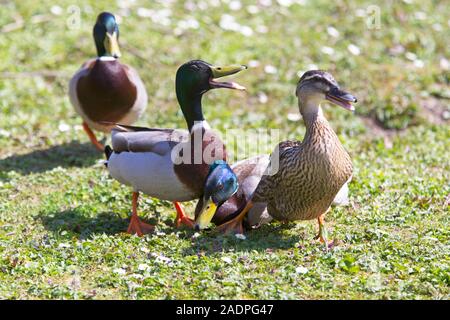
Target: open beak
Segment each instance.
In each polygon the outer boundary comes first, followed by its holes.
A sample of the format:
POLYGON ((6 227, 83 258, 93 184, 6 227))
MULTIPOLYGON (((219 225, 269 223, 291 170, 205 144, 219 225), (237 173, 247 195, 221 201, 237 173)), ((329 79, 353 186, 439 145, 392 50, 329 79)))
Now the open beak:
POLYGON ((113 34, 109 34, 107 31, 106 36, 106 37, 104 41, 104 44, 106 51, 107 54, 113 57, 118 58, 122 55, 119 48, 117 35, 115 31, 113 34))
POLYGON ((234 82, 223 82, 215 81, 215 79, 237 73, 243 70, 247 69, 247 66, 239 65, 231 65, 229 66, 211 66, 212 73, 212 77, 209 81, 211 88, 225 88, 239 90, 247 90, 244 86, 234 82))
POLYGON ((352 104, 357 102, 357 99, 352 95, 336 87, 330 90, 326 95, 326 99, 333 103, 338 105, 348 110, 352 111, 356 110, 352 104))
POLYGON ((218 208, 218 206, 210 199, 209 199, 205 201, 203 206, 195 221, 194 230, 199 231, 207 228, 211 222, 212 219, 218 208))

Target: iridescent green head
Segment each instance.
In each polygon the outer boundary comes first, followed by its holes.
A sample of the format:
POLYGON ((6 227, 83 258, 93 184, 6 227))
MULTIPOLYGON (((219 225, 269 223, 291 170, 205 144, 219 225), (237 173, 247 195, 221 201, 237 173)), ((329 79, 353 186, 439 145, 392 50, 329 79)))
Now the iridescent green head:
POLYGON ((188 124, 190 130, 195 121, 204 121, 201 106, 201 99, 204 93, 212 89, 221 88, 240 90, 244 90, 246 88, 234 82, 219 82, 216 79, 237 73, 247 68, 246 66, 240 65, 218 66, 214 66, 202 60, 192 60, 180 66, 177 71, 176 78, 176 92, 179 103, 188 124))
POLYGON ((97 50, 98 57, 111 56, 109 57, 119 58, 121 55, 118 43, 119 35, 119 27, 113 14, 107 12, 103 12, 98 15, 96 23, 93 29, 93 34, 97 50))
POLYGON ((211 164, 208 176, 206 180, 202 202, 203 205, 196 217, 195 224, 195 229, 198 230, 206 228, 212 219, 218 208, 236 193, 238 189, 238 178, 226 162, 222 160, 217 160, 212 164, 211 164))

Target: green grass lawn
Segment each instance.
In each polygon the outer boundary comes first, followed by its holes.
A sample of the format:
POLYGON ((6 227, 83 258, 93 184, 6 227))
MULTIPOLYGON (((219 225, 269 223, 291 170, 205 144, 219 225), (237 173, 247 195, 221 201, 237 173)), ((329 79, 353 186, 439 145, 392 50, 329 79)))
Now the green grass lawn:
MULTIPOLYGON (((84 1, 79 7, 80 21, 69 7, 75 2, 67 1, 6 1, 0 8, 0 196, 0 298, 19 299, 166 299, 191 298, 286 299, 450 299, 450 231, 449 216, 450 186, 450 71, 450 48, 448 44, 450 9, 447 1, 275 1, 170 1, 116 1, 84 1), (91 30, 97 14, 105 9, 120 16, 122 60, 139 69, 149 94, 149 106, 139 125, 184 129, 185 122, 175 100, 174 77, 178 65, 195 57, 216 64, 248 64, 252 67, 232 78, 249 88, 247 93, 216 89, 205 96, 205 116, 216 130, 269 128, 280 129, 281 139, 301 139, 304 133, 303 122, 287 116, 298 112, 294 91, 300 72, 313 68, 329 70, 343 87, 359 98, 355 115, 330 105, 324 106, 325 113, 353 160, 355 171, 350 187, 351 205, 332 209, 326 218, 330 235, 338 244, 327 253, 313 238, 318 229, 315 220, 285 224, 273 223, 246 234, 246 239, 205 233, 199 235, 190 230, 173 228, 175 213, 171 203, 142 196, 139 215, 158 224, 155 234, 140 238, 125 234, 131 207, 131 191, 110 178, 102 163, 103 157, 90 144, 80 125, 81 121, 71 106, 67 94, 68 81, 83 61, 96 55, 91 30), (379 21, 371 15, 379 9, 379 21)), ((194 202, 186 208, 193 211, 194 202)))

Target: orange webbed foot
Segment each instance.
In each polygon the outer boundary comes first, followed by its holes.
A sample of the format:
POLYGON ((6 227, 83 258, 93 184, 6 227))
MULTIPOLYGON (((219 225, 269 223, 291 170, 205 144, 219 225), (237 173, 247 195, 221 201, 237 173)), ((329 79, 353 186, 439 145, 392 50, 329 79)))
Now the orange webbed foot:
POLYGON ((192 229, 194 228, 194 222, 192 219, 188 218, 179 202, 173 202, 177 212, 177 217, 176 215, 175 224, 178 229, 182 224, 187 226, 192 229))
POLYGON ((144 222, 137 218, 133 217, 132 216, 129 226, 127 230, 127 233, 131 234, 135 234, 141 237, 146 234, 151 233, 154 231, 155 226, 144 222))

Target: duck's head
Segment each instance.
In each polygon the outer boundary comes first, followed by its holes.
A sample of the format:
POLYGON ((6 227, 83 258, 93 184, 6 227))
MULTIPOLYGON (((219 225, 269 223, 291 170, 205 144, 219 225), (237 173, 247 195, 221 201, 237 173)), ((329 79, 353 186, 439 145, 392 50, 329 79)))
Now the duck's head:
POLYGON ((357 99, 351 94, 341 89, 336 81, 330 73, 319 70, 311 70, 304 73, 300 79, 296 90, 296 94, 299 100, 300 110, 303 113, 308 111, 307 109, 319 105, 323 100, 327 100, 348 110, 354 111, 354 107, 351 103, 356 103, 357 99))
POLYGON ((195 121, 204 121, 201 106, 201 99, 204 93, 212 89, 223 88, 238 90, 244 90, 246 88, 234 82, 219 82, 216 79, 237 73, 247 68, 246 66, 240 65, 214 66, 202 60, 192 60, 179 67, 176 74, 176 92, 179 103, 188 124, 190 131, 195 121))
POLYGON ((202 202, 202 207, 196 215, 195 224, 195 229, 199 230, 207 228, 214 215, 219 207, 235 194, 238 189, 238 180, 236 175, 226 162, 222 160, 216 160, 210 167, 209 173, 206 180, 202 202))
POLYGON ((97 50, 98 57, 107 56, 117 58, 119 58, 121 55, 118 43, 119 35, 119 27, 113 14, 107 12, 103 12, 98 15, 96 23, 93 29, 93 34, 97 50))
POLYGON ((240 65, 214 66, 202 60, 192 60, 179 67, 176 76, 176 85, 177 93, 183 93, 195 96, 201 95, 210 90, 218 88, 225 88, 239 90, 244 90, 246 88, 234 82, 220 82, 215 80, 219 78, 237 73, 247 68, 246 66, 240 65))

